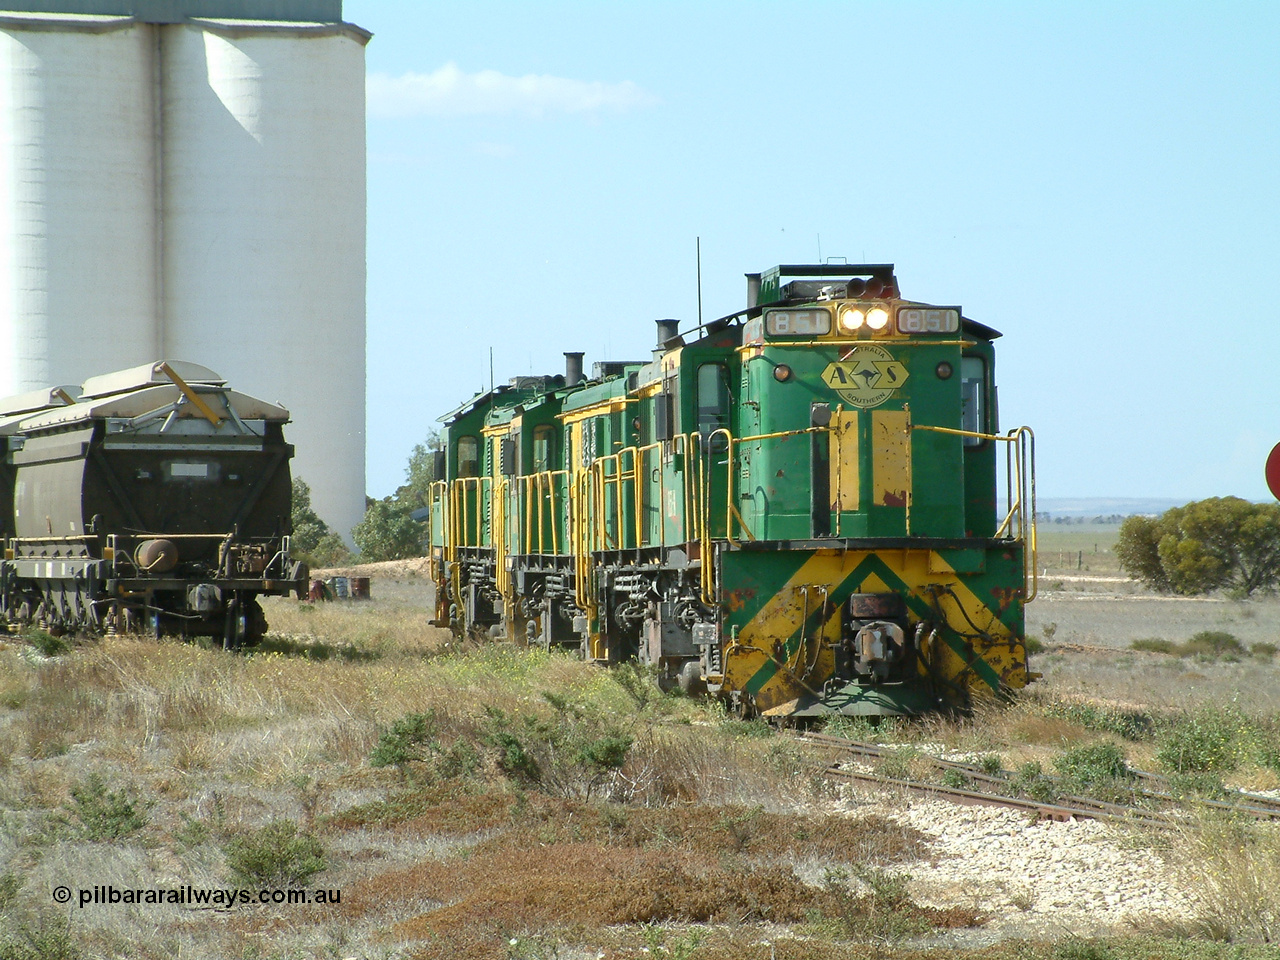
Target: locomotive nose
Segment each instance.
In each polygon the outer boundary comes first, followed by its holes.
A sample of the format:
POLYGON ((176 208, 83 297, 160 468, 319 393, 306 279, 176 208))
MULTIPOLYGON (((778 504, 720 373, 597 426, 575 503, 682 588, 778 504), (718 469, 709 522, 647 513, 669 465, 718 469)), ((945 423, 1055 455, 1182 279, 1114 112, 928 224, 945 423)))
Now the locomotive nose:
POLYGON ((171 571, 177 565, 179 557, 177 547, 172 541, 165 539, 149 539, 141 543, 135 552, 134 559, 140 569, 149 573, 163 573, 171 571))

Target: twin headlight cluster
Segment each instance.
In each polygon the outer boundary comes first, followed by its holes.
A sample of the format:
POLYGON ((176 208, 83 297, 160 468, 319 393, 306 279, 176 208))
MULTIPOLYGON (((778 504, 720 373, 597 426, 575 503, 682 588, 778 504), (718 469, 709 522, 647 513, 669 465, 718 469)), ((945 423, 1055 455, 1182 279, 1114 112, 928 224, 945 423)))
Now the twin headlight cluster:
MULTIPOLYGON (((900 308, 898 312, 898 331, 905 334, 922 333, 950 333, 959 330, 960 310, 948 308, 900 308)), ((874 331, 880 331, 889 325, 890 312, 882 306, 849 305, 841 308, 838 314, 838 323, 842 332, 851 333, 866 327, 874 331)))
POLYGON ((845 306, 839 310, 838 319, 841 330, 847 332, 854 332, 865 326, 872 330, 880 330, 886 327, 890 318, 889 312, 882 306, 873 306, 869 308, 861 306, 845 306))
POLYGON ((834 309, 825 306, 769 309, 764 312, 763 323, 757 318, 749 322, 744 331, 744 343, 762 342, 766 333, 770 337, 806 337, 825 336, 834 332, 841 336, 857 335, 864 329, 874 334, 891 331, 896 314, 896 332, 906 335, 957 332, 960 326, 960 312, 959 308, 904 306, 894 308, 892 304, 855 302, 841 305, 834 309))

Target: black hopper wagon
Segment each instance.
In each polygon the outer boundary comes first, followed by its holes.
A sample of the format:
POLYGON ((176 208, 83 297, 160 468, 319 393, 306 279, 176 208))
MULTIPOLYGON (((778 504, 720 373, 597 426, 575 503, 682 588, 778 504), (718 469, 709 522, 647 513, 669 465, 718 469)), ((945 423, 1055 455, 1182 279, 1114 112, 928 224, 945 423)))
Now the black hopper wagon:
POLYGON ((55 632, 146 632, 155 636, 212 637, 229 649, 258 643, 267 628, 257 597, 306 591, 308 570, 290 557, 292 447, 283 439, 288 410, 232 390, 215 372, 193 363, 162 361, 90 379, 80 389, 59 387, 0 401, 0 529, 4 550, 0 571, 0 624, 13 632, 31 624, 55 632))

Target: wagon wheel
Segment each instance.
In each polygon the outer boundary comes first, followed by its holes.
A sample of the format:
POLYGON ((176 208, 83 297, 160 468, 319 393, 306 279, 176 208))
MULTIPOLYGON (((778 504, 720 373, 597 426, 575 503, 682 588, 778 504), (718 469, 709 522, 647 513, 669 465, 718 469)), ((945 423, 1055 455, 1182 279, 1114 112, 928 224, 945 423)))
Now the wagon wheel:
POLYGON ((250 599, 244 602, 244 607, 246 622, 246 631, 244 641, 244 647, 254 647, 260 644, 264 638, 268 627, 264 612, 256 599, 250 599))
POLYGON ((244 605, 239 596, 233 596, 226 606, 223 639, 223 650, 239 650, 244 644, 248 629, 248 615, 244 605))

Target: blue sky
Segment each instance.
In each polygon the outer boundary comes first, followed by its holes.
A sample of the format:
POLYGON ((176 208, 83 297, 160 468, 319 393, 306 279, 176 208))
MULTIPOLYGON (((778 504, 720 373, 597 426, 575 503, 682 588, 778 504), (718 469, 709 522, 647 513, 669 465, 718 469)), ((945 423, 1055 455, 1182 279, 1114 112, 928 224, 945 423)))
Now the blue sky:
POLYGON ((368 48, 368 490, 381 497, 403 482, 406 456, 447 411, 489 383, 489 348, 497 377, 562 371, 565 350, 586 350, 586 360, 645 358, 653 343, 655 318, 697 318, 695 237, 701 237, 704 314, 716 317, 744 306, 744 272, 825 257, 895 263, 905 297, 965 307, 966 314, 1003 332, 997 364, 1002 427, 1028 423, 1037 433, 1042 497, 1267 497, 1262 462, 1280 435, 1280 293, 1280 3, 508 3, 428 4, 383 0, 345 0, 344 17, 374 32, 368 48))

